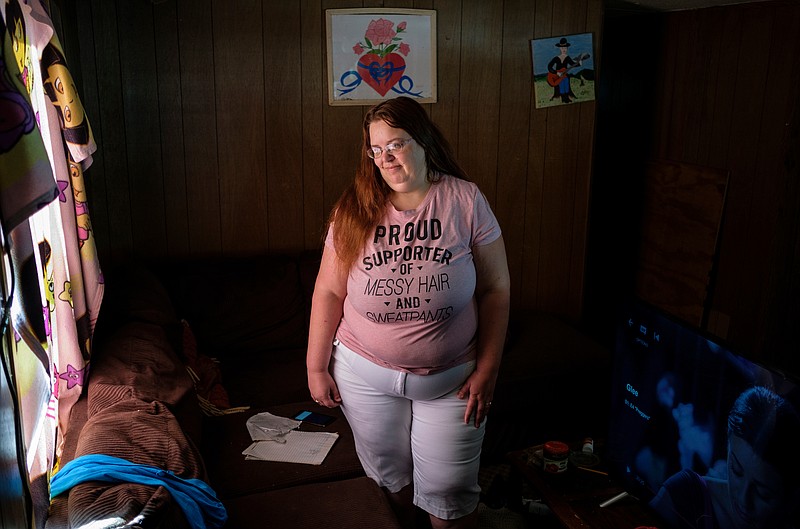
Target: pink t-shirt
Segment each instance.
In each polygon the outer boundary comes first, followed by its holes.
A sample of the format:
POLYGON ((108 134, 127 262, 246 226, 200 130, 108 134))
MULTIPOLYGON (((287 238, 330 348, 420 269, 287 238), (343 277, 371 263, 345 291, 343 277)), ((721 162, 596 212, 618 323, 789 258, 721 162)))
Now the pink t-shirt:
MULTIPOLYGON (((475 358, 475 336, 477 328, 477 304, 475 298, 476 275, 471 248, 496 241, 501 235, 500 227, 486 199, 474 183, 445 175, 438 183, 432 185, 424 200, 416 210, 398 211, 388 202, 385 215, 349 275, 342 319, 336 337, 348 348, 382 366, 419 374, 430 374, 475 358)), ((328 233, 327 245, 332 248, 332 233, 328 233)))

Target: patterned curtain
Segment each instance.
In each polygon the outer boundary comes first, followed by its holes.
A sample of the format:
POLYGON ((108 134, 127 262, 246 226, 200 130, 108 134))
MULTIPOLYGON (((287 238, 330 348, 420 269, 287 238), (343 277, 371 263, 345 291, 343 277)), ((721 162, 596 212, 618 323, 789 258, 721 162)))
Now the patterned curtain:
POLYGON ((96 145, 53 25, 43 0, 0 0, 0 173, 0 218, 3 240, 3 259, 12 273, 8 276, 3 307, 8 309, 9 325, 4 356, 13 377, 22 429, 36 525, 41 528, 47 515, 49 477, 57 465, 72 406, 81 394, 89 368, 92 334, 103 296, 103 282, 90 222, 83 173, 90 166, 96 145))

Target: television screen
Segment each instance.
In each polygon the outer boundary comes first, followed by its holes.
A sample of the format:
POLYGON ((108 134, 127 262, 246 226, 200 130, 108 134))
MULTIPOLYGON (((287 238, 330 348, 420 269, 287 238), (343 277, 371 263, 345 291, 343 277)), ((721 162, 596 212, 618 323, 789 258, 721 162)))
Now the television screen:
POLYGON ((630 494, 648 503, 674 528, 751 528, 778 529, 798 526, 800 487, 798 455, 800 431, 798 383, 781 373, 745 359, 698 330, 638 300, 628 304, 619 318, 612 379, 610 426, 607 450, 610 467, 615 476, 623 480, 630 494))

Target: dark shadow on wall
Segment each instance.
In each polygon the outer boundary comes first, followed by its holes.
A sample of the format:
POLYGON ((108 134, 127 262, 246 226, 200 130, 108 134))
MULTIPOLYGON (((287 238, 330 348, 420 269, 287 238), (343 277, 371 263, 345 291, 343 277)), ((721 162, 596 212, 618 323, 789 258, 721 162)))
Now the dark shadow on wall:
POLYGON ((602 48, 602 62, 597 85, 597 128, 588 231, 586 285, 582 326, 589 335, 609 348, 613 348, 615 319, 621 309, 621 302, 633 294, 644 186, 644 171, 652 136, 656 66, 662 36, 662 18, 659 14, 620 12, 609 10, 606 15, 602 48))

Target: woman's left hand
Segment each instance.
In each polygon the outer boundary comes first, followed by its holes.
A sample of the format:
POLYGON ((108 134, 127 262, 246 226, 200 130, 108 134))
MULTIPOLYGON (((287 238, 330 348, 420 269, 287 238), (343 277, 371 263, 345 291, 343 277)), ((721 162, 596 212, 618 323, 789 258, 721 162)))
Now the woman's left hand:
POLYGON ((477 429, 486 417, 490 410, 496 381, 497 373, 484 373, 476 369, 467 379, 457 394, 459 399, 467 399, 467 404, 464 419, 465 424, 469 424, 472 417, 474 416, 474 424, 477 429))

